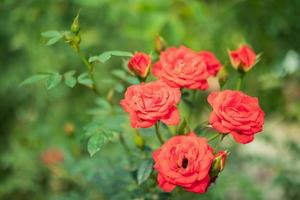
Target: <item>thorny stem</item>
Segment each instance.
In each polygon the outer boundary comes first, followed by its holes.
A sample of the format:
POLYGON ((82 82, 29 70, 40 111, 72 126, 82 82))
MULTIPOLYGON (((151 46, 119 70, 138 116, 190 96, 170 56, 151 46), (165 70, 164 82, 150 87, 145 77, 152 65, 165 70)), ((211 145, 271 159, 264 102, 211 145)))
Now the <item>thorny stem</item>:
POLYGON ((90 80, 91 78, 92 84, 92 90, 93 90, 95 94, 99 95, 99 93, 96 87, 95 80, 93 72, 94 68, 92 64, 88 62, 88 61, 82 52, 79 48, 79 46, 77 50, 78 51, 76 51, 82 61, 85 65, 87 69, 90 80))
POLYGON ((217 133, 216 134, 208 139, 208 141, 211 141, 219 137, 221 134, 217 133))
POLYGON ((165 143, 164 142, 161 135, 159 128, 159 123, 158 121, 155 125, 155 129, 156 135, 161 144, 165 143))

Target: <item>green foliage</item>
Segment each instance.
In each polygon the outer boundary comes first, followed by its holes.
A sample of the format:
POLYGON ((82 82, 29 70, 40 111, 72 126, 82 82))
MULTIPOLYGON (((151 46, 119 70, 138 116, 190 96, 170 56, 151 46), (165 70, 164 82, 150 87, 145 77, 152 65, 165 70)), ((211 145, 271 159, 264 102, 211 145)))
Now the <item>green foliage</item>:
POLYGON ((49 77, 47 83, 47 89, 49 90, 54 88, 60 84, 62 80, 62 75, 61 75, 58 73, 52 73, 49 77))
POLYGON ((86 86, 91 87, 93 83, 91 79, 88 77, 88 73, 81 73, 83 74, 79 75, 77 79, 78 83, 86 86))
POLYGON ((32 84, 45 79, 49 78, 49 75, 47 74, 37 74, 39 75, 35 75, 28 78, 23 81, 19 86, 21 87, 27 85, 32 84))
POLYGON ((48 46, 52 45, 56 43, 61 39, 63 38, 63 36, 60 32, 56 31, 52 31, 54 30, 50 31, 42 32, 41 35, 42 36, 48 39, 48 40, 46 44, 48 46))
MULTIPOLYGON (((299 55, 300 45, 298 34, 299 26, 297 14, 299 6, 299 0, 258 1, 241 1, 153 0, 149 1, 133 0, 126 1, 90 0, 63 1, 5 0, 0 3, 0 57, 1 63, 0 86, 0 134, 0 199, 44 199, 176 199, 173 194, 167 194, 158 189, 151 191, 144 188, 156 186, 156 181, 149 178, 138 187, 136 183, 137 174, 129 175, 140 167, 131 165, 131 160, 142 163, 145 158, 136 158, 139 150, 134 148, 132 131, 128 126, 128 118, 118 106, 127 85, 139 83, 137 79, 124 70, 120 59, 109 59, 114 56, 128 58, 133 55, 129 52, 115 53, 105 52, 108 49, 126 49, 132 52, 136 51, 152 52, 154 44, 154 39, 159 33, 170 47, 184 44, 196 50, 211 50, 228 66, 228 61, 225 47, 233 49, 242 42, 247 42, 258 52, 264 53, 261 62, 246 76, 247 93, 258 96, 265 111, 268 122, 273 125, 275 118, 284 118, 287 128, 280 138, 286 138, 297 132, 300 118, 299 92, 299 59, 296 55, 290 60, 288 51, 292 51, 299 55), (91 88, 92 82, 79 58, 62 40, 72 32, 42 31, 51 29, 64 30, 70 27, 78 8, 82 8, 80 18, 82 43, 81 50, 87 55, 96 55, 97 51, 105 53, 90 58, 95 66, 94 73, 101 96, 94 105, 95 94, 86 87, 75 87, 77 83, 91 88), (54 166, 45 165, 40 159, 43 152, 52 148, 58 148, 64 153, 64 161, 54 166), (121 131, 129 148, 133 149, 129 160, 119 142, 106 143, 114 140, 121 131), (95 139, 93 152, 100 148, 95 157, 91 158, 86 148, 93 135, 95 139), (64 130, 66 124, 73 124, 74 130, 68 133, 64 130), (34 83, 34 87, 15 88, 20 82, 23 87, 34 83), (109 91, 114 91, 110 101, 106 100, 109 91), (94 127, 87 131, 82 128, 94 123, 94 127), (49 45, 58 44, 50 48, 44 47, 43 40, 49 45), (44 83, 55 90, 45 91, 44 83), (56 87, 62 82, 69 87, 56 87), (40 74, 48 71, 56 73, 40 74), (258 79, 260 87, 256 87, 258 79), (30 77, 24 81, 24 77, 30 77)), ((177 199, 208 199, 212 200, 233 199, 299 199, 299 165, 296 164, 299 147, 297 137, 293 137, 294 144, 288 149, 283 149, 284 155, 274 158, 264 157, 260 160, 256 159, 260 154, 254 152, 262 148, 268 148, 277 144, 274 140, 277 128, 272 130, 272 142, 259 148, 253 148, 253 157, 234 159, 252 147, 251 144, 239 149, 233 149, 231 158, 214 186, 204 195, 179 193, 177 199), (285 161, 289 156, 292 161, 285 161)), ((154 145, 158 142, 151 139, 152 130, 141 133, 147 145, 154 145)), ((202 101, 198 98, 198 105, 188 105, 194 109, 207 105, 205 92, 201 92, 202 101)), ((208 116, 209 111, 204 109, 195 114, 199 117, 197 123, 204 121, 203 116, 208 116)), ((231 87, 237 78, 233 75, 224 87, 231 87)), ((276 149, 286 148, 286 143, 276 149)), ((226 142, 231 143, 230 138, 225 138, 226 142)), ((147 170, 140 170, 144 174, 148 174, 147 170)), ((264 143, 263 138, 256 144, 264 143)), ((228 72, 234 74, 229 66, 228 72)), ((196 133, 203 134, 198 128, 196 133)))
POLYGON ((72 88, 76 85, 77 81, 77 80, 74 76, 76 72, 75 70, 71 70, 73 71, 66 72, 64 75, 64 82, 68 87, 72 88))
POLYGON ((153 165, 154 163, 152 159, 145 159, 147 160, 143 160, 138 169, 137 174, 137 181, 139 185, 140 185, 146 181, 149 177, 151 174, 153 170, 153 165))
POLYGON ((100 127, 90 127, 86 129, 86 135, 91 135, 90 139, 89 139, 87 148, 89 153, 91 157, 95 155, 94 154, 101 150, 102 147, 107 143, 116 139, 116 133, 112 131, 104 129, 100 127))
POLYGON ((112 56, 127 57, 131 57, 132 55, 132 53, 124 51, 109 51, 105 52, 97 56, 93 56, 89 58, 89 62, 95 62, 97 61, 103 63, 107 62, 112 56))

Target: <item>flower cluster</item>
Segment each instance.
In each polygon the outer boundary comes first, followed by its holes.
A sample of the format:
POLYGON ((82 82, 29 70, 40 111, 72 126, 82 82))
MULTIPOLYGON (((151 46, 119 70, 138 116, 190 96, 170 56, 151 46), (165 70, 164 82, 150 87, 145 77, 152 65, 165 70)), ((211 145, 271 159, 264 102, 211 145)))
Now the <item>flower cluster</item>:
MULTIPOLYGON (((179 110, 177 106, 181 99, 181 92, 183 89, 190 90, 205 90, 209 89, 208 80, 209 77, 221 78, 217 75, 226 69, 213 53, 208 51, 203 51, 197 52, 184 46, 178 48, 174 47, 168 48, 160 52, 158 61, 157 59, 151 67, 151 56, 141 52, 136 53, 130 60, 128 64, 129 71, 134 73, 138 77, 141 83, 137 85, 133 85, 127 88, 124 99, 120 103, 124 110, 129 114, 132 128, 148 128, 156 124, 160 121, 167 125, 177 125, 182 121, 179 110), (144 82, 151 73, 157 80, 148 82, 144 82)), ((198 136, 192 130, 188 133, 179 133, 163 143, 162 146, 153 152, 154 168, 157 172, 157 179, 159 187, 166 192, 171 192, 177 185, 187 191, 198 193, 202 193, 206 192, 210 184, 214 182, 225 166, 225 162, 228 155, 228 150, 222 150, 218 152, 210 146, 208 139, 198 136)), ((209 126, 223 138, 230 133, 236 142, 244 144, 248 143, 254 140, 254 135, 262 131, 264 122, 264 113, 259 105, 258 98, 249 96, 242 92, 237 90, 222 90, 209 93, 207 100, 212 109, 209 119, 209 126)), ((243 76, 256 64, 257 57, 254 51, 248 45, 243 45, 236 50, 228 52, 232 66, 243 76)))

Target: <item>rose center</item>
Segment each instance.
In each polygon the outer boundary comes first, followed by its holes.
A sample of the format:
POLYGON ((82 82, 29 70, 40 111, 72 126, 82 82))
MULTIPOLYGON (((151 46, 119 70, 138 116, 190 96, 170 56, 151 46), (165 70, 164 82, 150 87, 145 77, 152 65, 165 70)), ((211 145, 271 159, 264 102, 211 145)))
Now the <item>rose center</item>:
POLYGON ((185 170, 187 168, 188 164, 188 160, 189 159, 185 158, 182 160, 182 166, 185 170))

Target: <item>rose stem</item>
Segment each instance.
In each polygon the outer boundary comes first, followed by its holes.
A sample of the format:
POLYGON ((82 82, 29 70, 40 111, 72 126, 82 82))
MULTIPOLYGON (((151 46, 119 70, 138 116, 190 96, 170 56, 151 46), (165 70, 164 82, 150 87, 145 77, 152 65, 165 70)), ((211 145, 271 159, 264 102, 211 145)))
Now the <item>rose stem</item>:
POLYGON ((119 133, 119 138, 122 146, 129 157, 131 157, 131 153, 129 148, 123 136, 123 133, 119 133))
POLYGON ((161 135, 159 128, 159 123, 158 121, 155 125, 155 129, 156 135, 161 144, 165 143, 164 142, 161 135))
POLYGON ((84 55, 79 48, 79 46, 77 51, 76 51, 82 61, 85 65, 87 69, 90 80, 91 78, 92 84, 92 90, 93 90, 95 94, 99 95, 99 93, 96 87, 95 81, 94 74, 93 75, 94 68, 91 63, 90 64, 84 55))
POLYGON ((208 139, 208 141, 211 141, 215 139, 221 135, 218 133, 216 133, 216 134, 208 139))
POLYGON ((241 71, 239 71, 239 75, 236 87, 236 90, 240 90, 242 85, 243 80, 245 75, 245 72, 241 71))
MULTIPOLYGON (((196 96, 196 90, 193 90, 192 93, 192 97, 191 101, 192 99, 192 104, 196 103, 195 102, 196 96)), ((194 109, 190 108, 188 118, 188 122, 190 122, 190 119, 192 115, 193 110, 194 109)))

